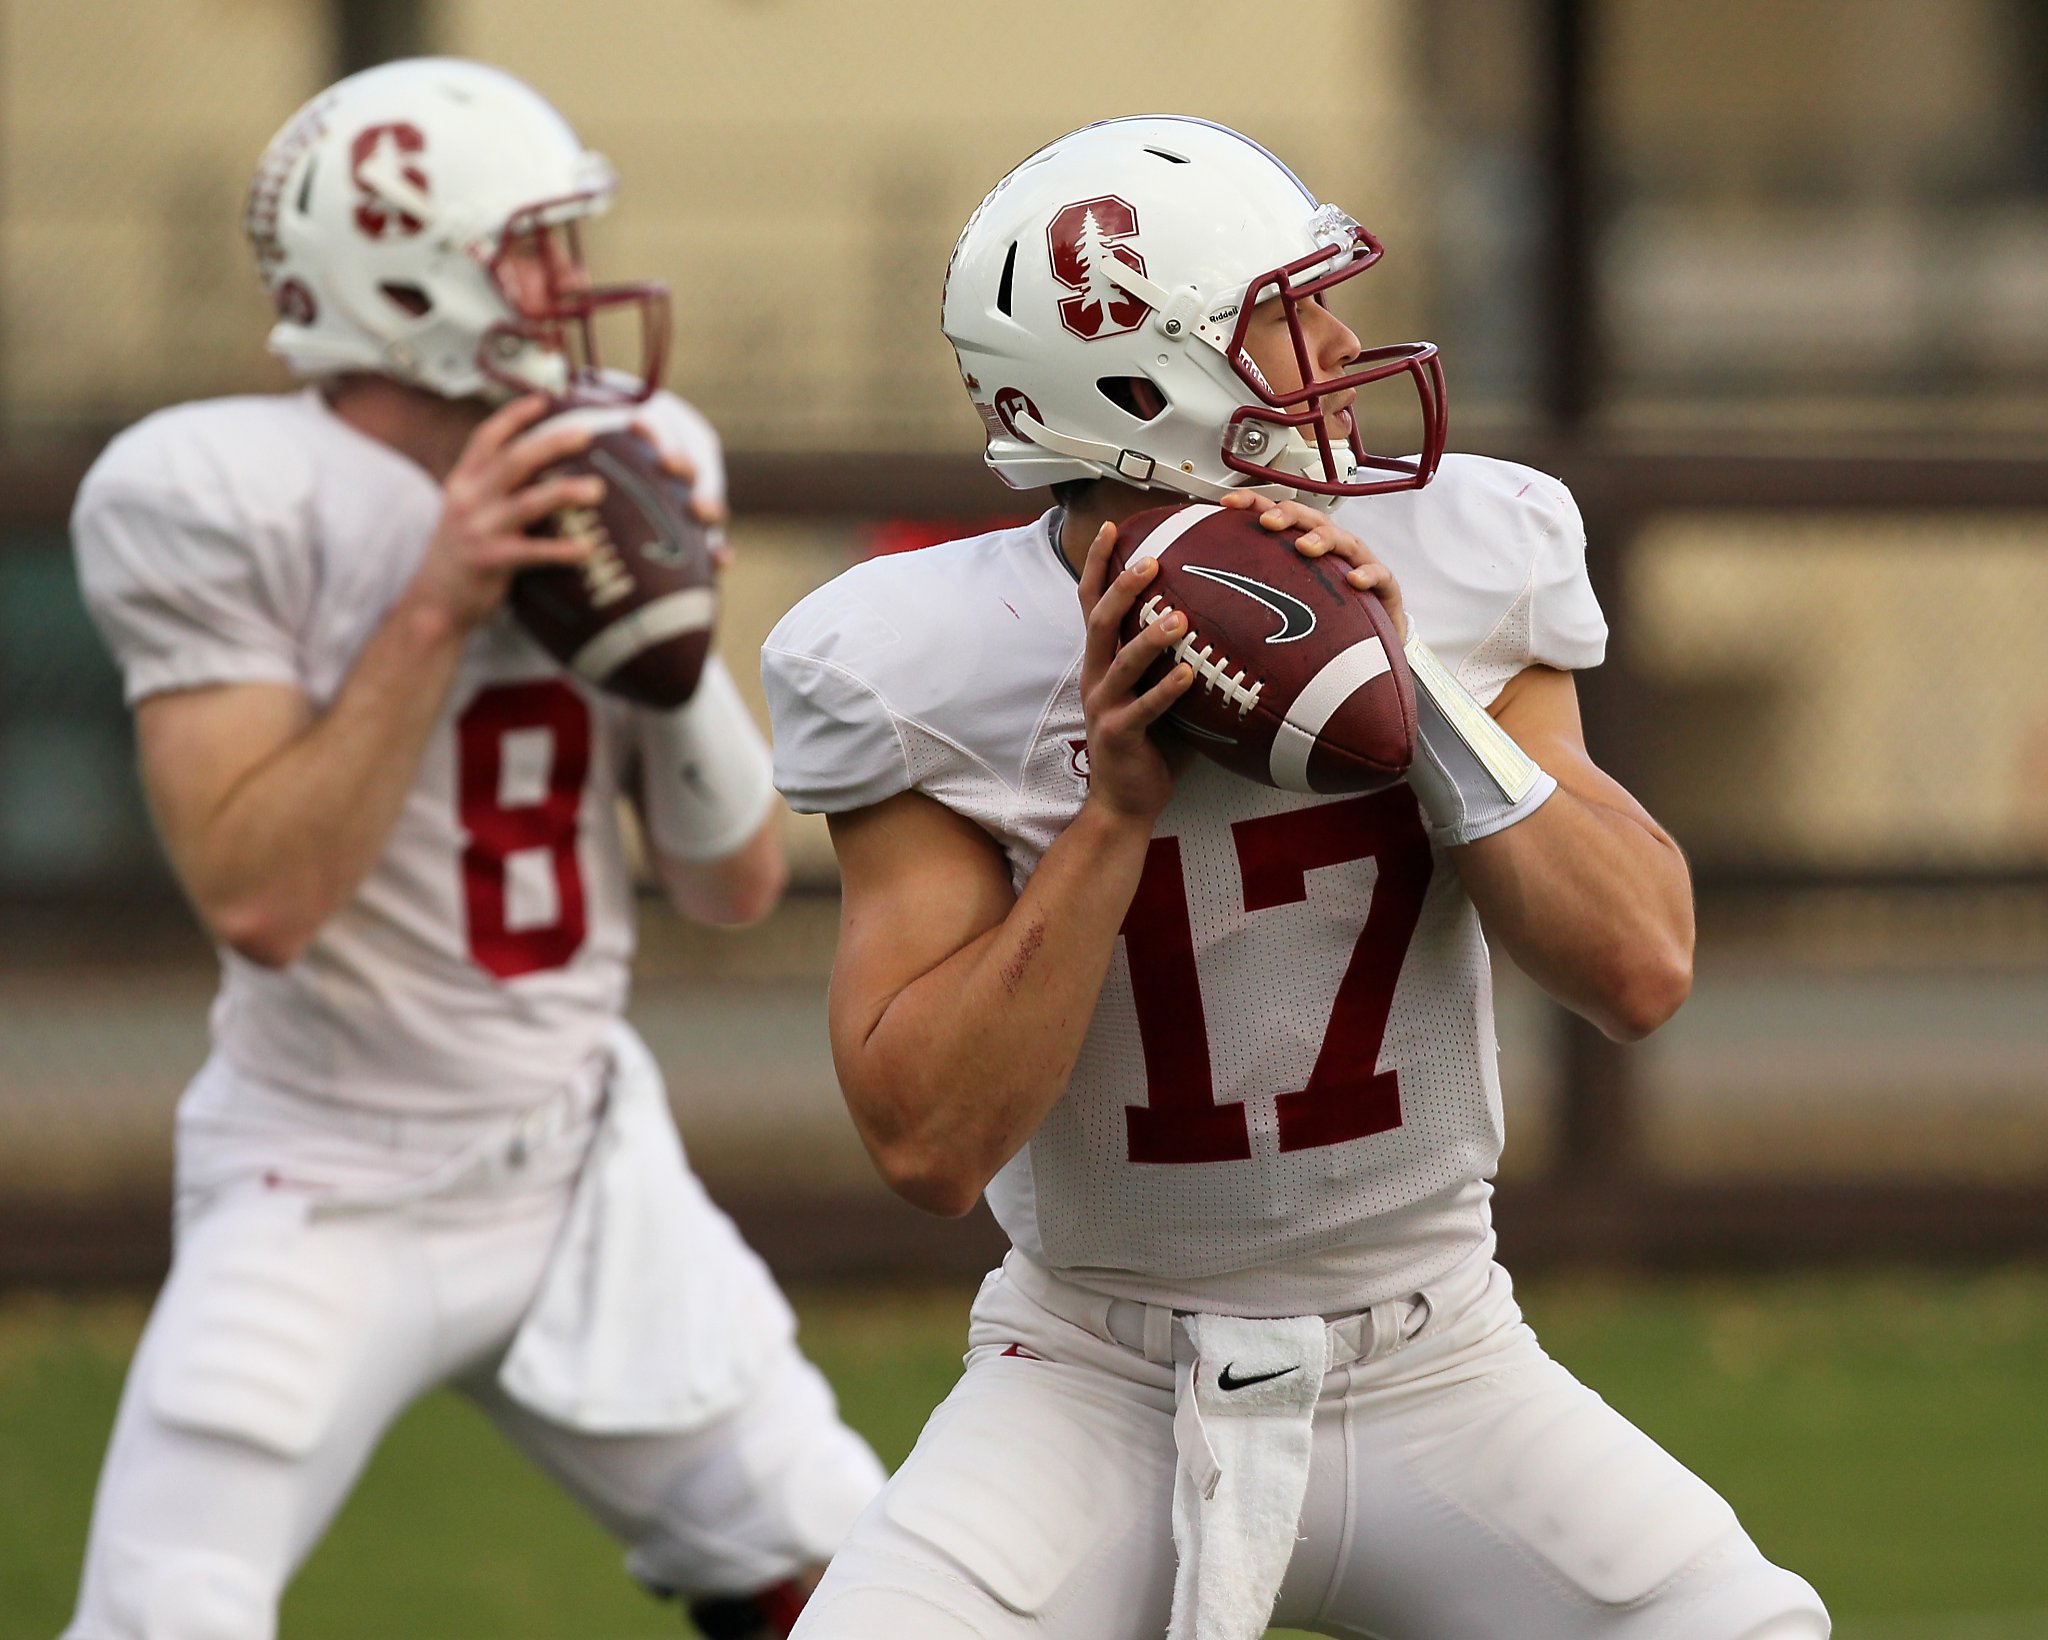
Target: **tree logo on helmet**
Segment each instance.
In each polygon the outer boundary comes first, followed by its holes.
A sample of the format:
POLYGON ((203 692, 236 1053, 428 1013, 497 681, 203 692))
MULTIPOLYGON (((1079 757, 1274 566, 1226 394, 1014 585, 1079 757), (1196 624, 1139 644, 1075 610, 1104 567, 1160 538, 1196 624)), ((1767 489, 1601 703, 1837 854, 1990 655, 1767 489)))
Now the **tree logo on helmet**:
POLYGON ((1046 230, 1054 279, 1073 294, 1059 300, 1059 313, 1065 329, 1088 341, 1136 330, 1149 310, 1146 303, 1115 285, 1107 269, 1112 258, 1142 275, 1146 267, 1141 255, 1127 243, 1139 232, 1135 209, 1117 196, 1101 196, 1064 206, 1052 218, 1046 230))
POLYGON ((419 233, 425 225, 421 218, 405 211, 392 197, 395 183, 424 197, 430 190, 427 175, 413 157, 423 153, 426 139, 416 126, 400 122, 369 126, 357 135, 350 146, 351 177, 361 196, 353 217, 357 226, 368 238, 381 239, 394 232, 401 237, 419 233))

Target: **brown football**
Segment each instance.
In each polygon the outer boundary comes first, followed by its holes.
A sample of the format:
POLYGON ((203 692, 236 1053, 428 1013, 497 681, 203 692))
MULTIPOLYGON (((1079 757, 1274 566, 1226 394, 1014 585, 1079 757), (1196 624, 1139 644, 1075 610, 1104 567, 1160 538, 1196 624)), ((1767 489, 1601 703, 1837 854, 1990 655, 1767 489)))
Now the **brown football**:
POLYGON ((549 516, 531 533, 587 539, 593 550, 581 564, 530 568, 513 578, 508 600, 516 619, 558 661, 594 685, 643 705, 671 709, 687 703, 697 686, 712 638, 719 603, 709 534, 690 513, 689 487, 664 469, 656 450, 635 432, 613 431, 599 434, 585 452, 549 468, 549 475, 591 473, 605 480, 605 495, 595 507, 568 506, 549 516))
POLYGON ((1333 556, 1305 557, 1293 547, 1302 530, 1268 531, 1253 512, 1198 504, 1146 511, 1120 524, 1114 549, 1115 569, 1147 555, 1158 560, 1158 572, 1124 622, 1125 641, 1177 609, 1186 616, 1189 629, 1146 680, 1148 685, 1181 660, 1195 667, 1196 681, 1168 715, 1202 752, 1241 776, 1285 790, 1331 794, 1373 792, 1401 779, 1413 756, 1416 722, 1413 683, 1393 621, 1377 598, 1350 585, 1347 565, 1333 556))

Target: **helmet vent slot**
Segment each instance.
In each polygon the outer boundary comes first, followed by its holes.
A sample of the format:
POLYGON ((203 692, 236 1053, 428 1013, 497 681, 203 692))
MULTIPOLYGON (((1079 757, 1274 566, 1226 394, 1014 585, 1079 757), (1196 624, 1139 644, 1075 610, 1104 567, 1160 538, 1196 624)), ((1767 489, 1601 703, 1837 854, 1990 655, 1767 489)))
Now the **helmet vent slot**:
POLYGON ((1006 317, 1012 317, 1013 279, 1019 244, 1014 240, 1009 247, 1000 276, 996 302, 997 309, 1006 317))
POLYGON ((308 164, 295 200, 295 206, 298 214, 303 215, 309 214, 313 184, 318 166, 318 156, 314 156, 308 164))
POLYGON ((1175 164, 1186 164, 1190 162, 1187 156, 1176 154, 1156 147, 1147 147, 1143 151, 1170 163, 1175 164))
POLYGON ((380 293, 397 307, 414 318, 422 317, 431 311, 433 304, 427 292, 416 285, 393 283, 386 283, 379 286, 380 293))
POLYGON ((1152 381, 1142 376, 1102 377, 1096 383, 1099 393, 1112 404, 1139 422, 1150 422, 1162 413, 1167 406, 1164 396, 1152 381))

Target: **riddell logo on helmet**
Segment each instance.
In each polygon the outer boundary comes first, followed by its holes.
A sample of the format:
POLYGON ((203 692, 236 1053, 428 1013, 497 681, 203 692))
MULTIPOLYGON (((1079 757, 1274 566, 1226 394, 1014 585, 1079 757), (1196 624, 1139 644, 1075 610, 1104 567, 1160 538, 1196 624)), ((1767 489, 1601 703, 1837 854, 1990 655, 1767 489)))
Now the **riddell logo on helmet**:
POLYGON ((351 176, 362 196, 353 217, 358 227, 370 238, 381 239, 393 228, 401 237, 419 233, 425 224, 421 220, 390 205, 366 171, 395 174, 423 196, 430 191, 425 171, 407 157, 422 154, 426 140, 417 127, 407 123, 388 123, 368 127, 357 135, 350 147, 351 176))
POLYGON ((1117 196, 1101 196, 1063 206, 1048 223, 1047 235, 1054 279, 1074 294, 1060 300, 1059 310, 1063 327, 1087 341, 1136 330, 1149 310, 1147 304, 1112 283, 1105 266, 1112 257, 1141 275, 1146 271, 1142 256, 1127 243, 1139 232, 1135 208, 1117 196))

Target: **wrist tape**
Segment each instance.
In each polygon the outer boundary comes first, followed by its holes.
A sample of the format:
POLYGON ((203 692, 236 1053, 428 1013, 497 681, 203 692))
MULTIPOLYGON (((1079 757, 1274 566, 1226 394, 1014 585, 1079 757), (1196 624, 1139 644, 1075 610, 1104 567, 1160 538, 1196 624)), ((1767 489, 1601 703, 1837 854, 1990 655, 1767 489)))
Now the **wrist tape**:
POLYGON ((1556 782, 1531 759, 1457 680, 1415 632, 1412 625, 1403 649, 1414 679, 1418 727, 1416 752, 1407 777, 1428 820, 1434 840, 1442 846, 1466 845, 1504 829, 1531 815, 1556 790, 1556 782))
POLYGON ((651 843, 668 857, 688 863, 721 858, 745 844, 768 814, 775 798, 768 752, 724 666, 715 658, 708 661, 697 691, 688 704, 672 712, 647 712, 642 715, 643 816, 651 843))

